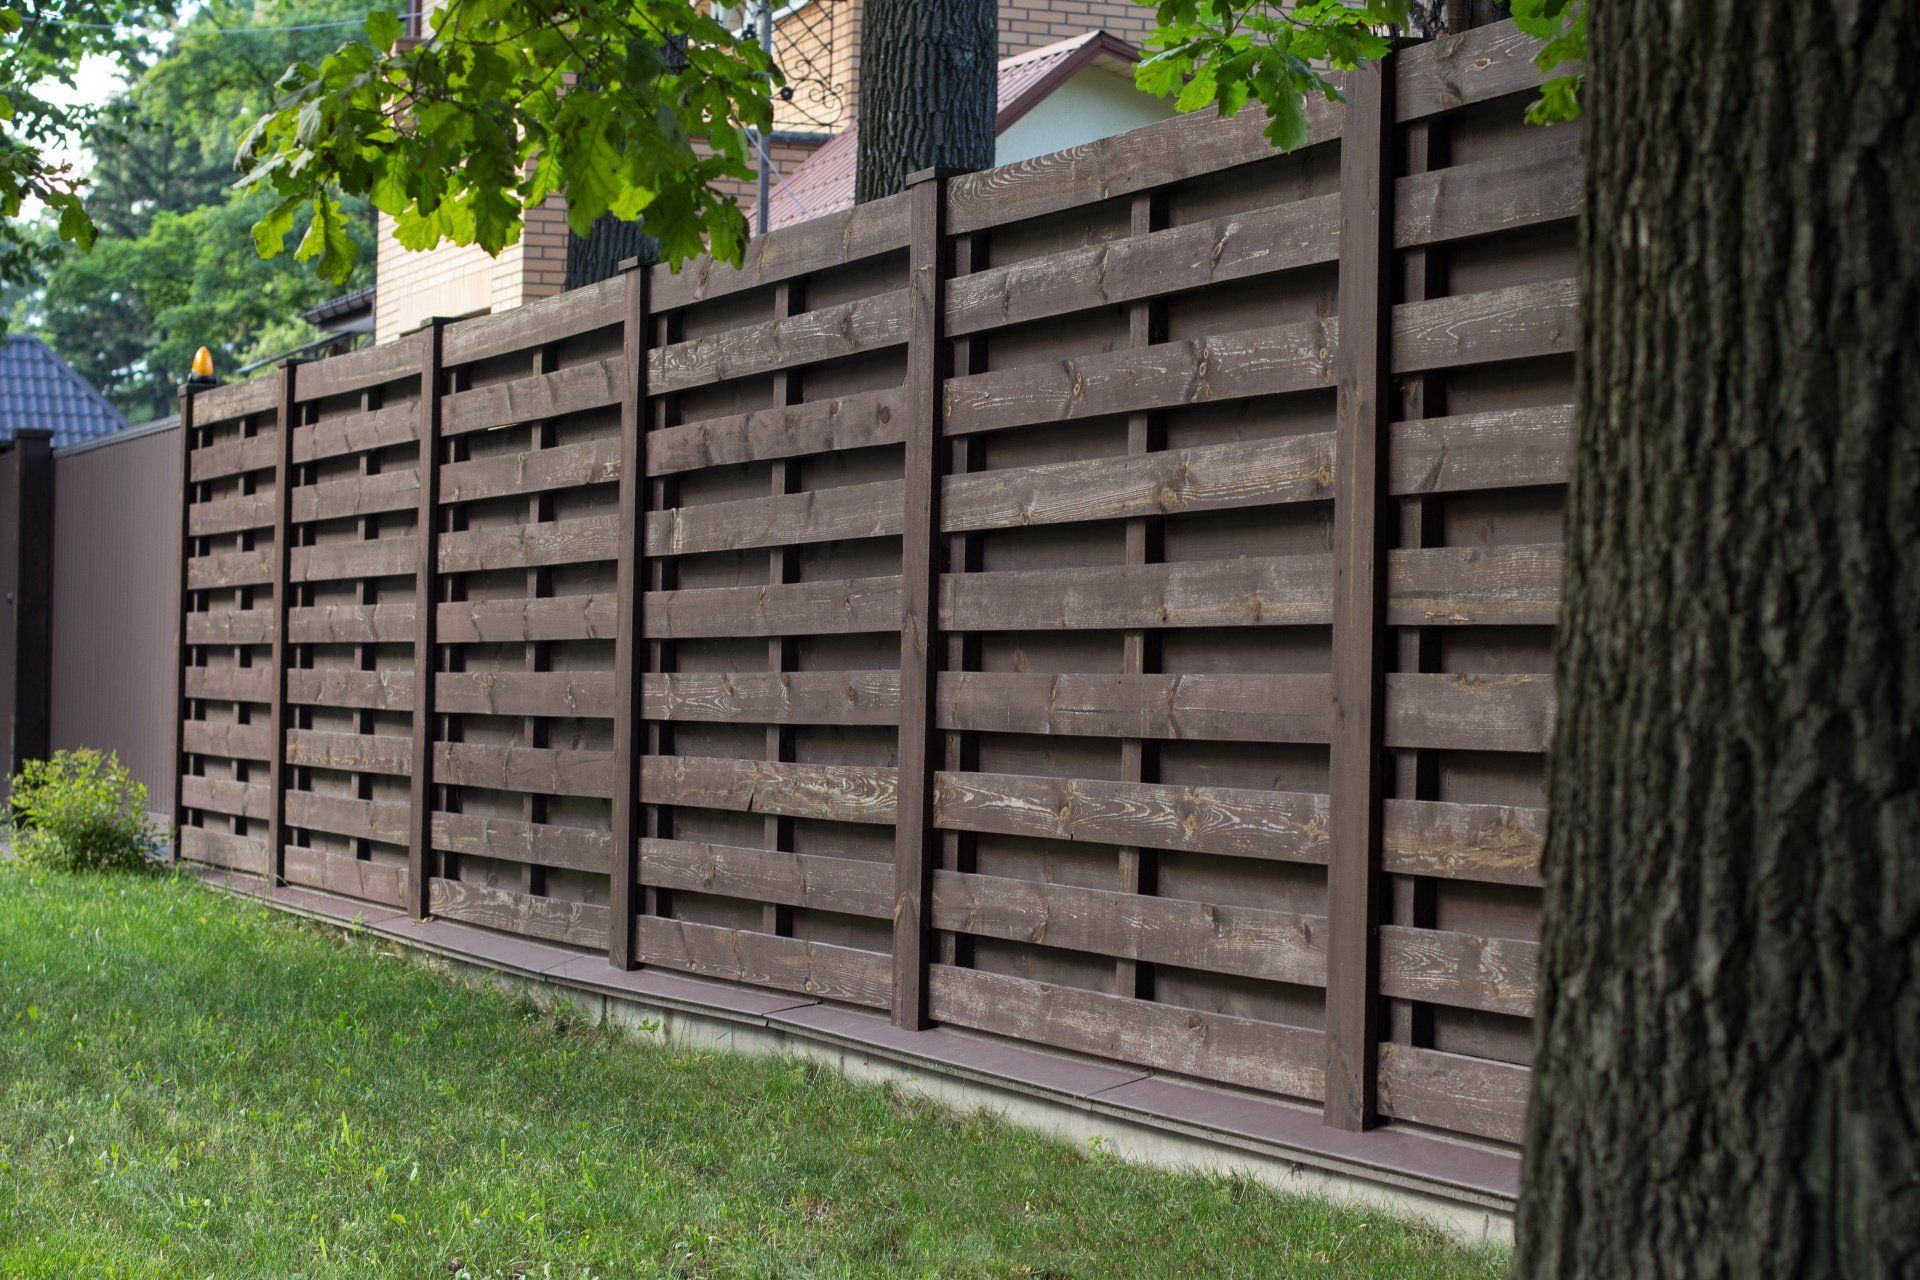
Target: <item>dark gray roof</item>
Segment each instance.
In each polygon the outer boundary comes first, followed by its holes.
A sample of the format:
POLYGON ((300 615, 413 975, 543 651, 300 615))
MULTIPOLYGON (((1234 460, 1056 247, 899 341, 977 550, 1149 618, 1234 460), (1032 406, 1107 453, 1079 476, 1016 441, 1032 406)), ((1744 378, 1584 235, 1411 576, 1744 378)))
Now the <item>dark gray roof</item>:
POLYGON ((27 335, 8 335, 0 345, 0 442, 11 441, 16 429, 41 427, 52 430, 54 447, 67 446, 125 430, 128 421, 41 340, 27 335))

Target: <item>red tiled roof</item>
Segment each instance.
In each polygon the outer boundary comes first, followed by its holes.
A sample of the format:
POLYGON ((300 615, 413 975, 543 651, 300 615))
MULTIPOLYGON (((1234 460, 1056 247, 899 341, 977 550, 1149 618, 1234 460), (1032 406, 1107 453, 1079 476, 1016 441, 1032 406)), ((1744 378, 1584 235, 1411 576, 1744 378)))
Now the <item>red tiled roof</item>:
MULTIPOLYGON (((1116 56, 1132 62, 1139 57, 1137 48, 1103 31, 1096 30, 1002 60, 998 69, 996 134, 1004 131, 1083 67, 1101 56, 1116 56)), ((771 222, 774 229, 853 206, 858 128, 857 122, 823 145, 797 168, 776 180, 770 199, 771 222)))

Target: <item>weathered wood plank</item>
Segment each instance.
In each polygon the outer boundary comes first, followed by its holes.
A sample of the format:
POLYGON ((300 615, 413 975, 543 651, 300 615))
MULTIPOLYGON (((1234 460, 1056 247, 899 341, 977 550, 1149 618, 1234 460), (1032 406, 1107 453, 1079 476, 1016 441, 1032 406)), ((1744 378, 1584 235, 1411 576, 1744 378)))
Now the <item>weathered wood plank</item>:
POLYGON ((415 604, 409 600, 375 605, 335 604, 291 608, 288 617, 288 636, 295 643, 409 643, 415 639, 415 604))
POLYGON ((291 790, 285 794, 286 820, 289 826, 405 847, 408 843, 409 805, 403 801, 377 801, 291 790))
POLYGON ((218 553, 188 558, 187 567, 187 585, 189 589, 222 589, 269 584, 273 579, 273 547, 269 545, 250 550, 218 553))
POLYGON ((286 672, 286 697, 289 702, 317 706, 362 708, 389 711, 409 711, 414 704, 414 680, 412 670, 378 670, 374 671, 294 668, 286 672))
POLYGON ((1390 552, 1388 622, 1396 626, 1469 625, 1555 625, 1560 619, 1565 548, 1556 543, 1483 547, 1446 547, 1390 552))
POLYGON ((1380 994, 1387 997, 1422 1001, 1524 1017, 1531 1016, 1537 996, 1537 943, 1432 929, 1385 925, 1380 928, 1381 945, 1380 994))
POLYGON ((930 1014, 935 1021, 1095 1056, 1300 1098, 1318 1099, 1324 1090, 1323 1037, 1318 1031, 1058 985, 1002 974, 935 964, 930 975, 930 1014))
MULTIPOLYGON (((1306 390, 1332 385, 1331 355, 1338 340, 1338 323, 1328 318, 1018 366, 1012 369, 955 377, 945 383, 945 433, 953 435, 1306 390)), ((1418 335, 1421 351, 1431 350, 1448 318, 1421 314, 1409 316, 1410 343, 1418 335)))
POLYGON ((274 518, 275 495, 270 491, 250 494, 236 495, 190 504, 188 511, 188 532, 194 536, 206 536, 271 527, 274 518))
POLYGON ((1327 742, 1332 684, 1326 675, 1157 675, 1055 674, 946 672, 940 678, 938 706, 939 727, 946 730, 1183 740, 1327 742))
POLYGON ((293 462, 304 463, 415 442, 419 437, 418 408, 408 403, 395 403, 372 411, 326 419, 309 427, 296 427, 293 438, 293 462))
POLYGON ((1331 620, 1332 574, 1329 558, 1320 554, 1120 567, 1001 571, 942 575, 940 626, 955 630, 1038 630, 1297 625, 1325 625, 1331 620))
POLYGON ((620 526, 617 516, 594 516, 541 522, 513 527, 443 533, 438 540, 438 572, 443 574, 511 568, 529 568, 617 559, 620 526))
POLYGON ((1490 362, 1572 353, 1577 339, 1578 286, 1575 279, 1567 278, 1397 305, 1392 310, 1392 373, 1403 374, 1490 362))
POLYGON ((638 918, 636 958, 643 963, 690 974, 794 992, 871 1007, 887 1008, 891 999, 891 975, 888 955, 801 939, 700 924, 644 914, 638 918))
POLYGON ((782 763, 744 759, 646 756, 641 763, 641 788, 649 803, 872 824, 888 824, 894 822, 896 770, 890 767, 782 763))
POLYGON ((436 675, 436 710, 441 713, 516 716, 612 717, 613 672, 578 672, 474 671, 453 673, 443 672, 436 675))
POLYGON ((271 702, 273 692, 273 672, 267 667, 190 667, 185 670, 183 690, 188 698, 257 703, 271 702))
POLYGON ((1540 861, 1546 836, 1547 810, 1539 808, 1392 799, 1386 801, 1383 842, 1384 869, 1389 873, 1537 887, 1541 885, 1540 861))
POLYGON ((192 754, 266 762, 272 758, 272 738, 270 726, 263 722, 240 724, 189 720, 181 726, 183 748, 192 754))
POLYGON ((704 467, 730 465, 897 444, 903 437, 904 388, 893 388, 703 420, 647 433, 647 463, 649 475, 668 475, 704 467))
POLYGON ((280 378, 277 371, 268 371, 246 381, 208 387, 195 392, 194 422, 197 427, 204 427, 270 410, 278 403, 280 378))
MULTIPOLYGON (((189 477, 194 482, 204 482, 253 471, 273 469, 277 458, 277 441, 271 433, 222 441, 192 450, 188 457, 189 477)), ((205 426, 197 411, 200 403, 211 391, 203 391, 196 395, 196 425, 205 426)))
POLYGON ((1399 178, 1395 183, 1393 239, 1395 249, 1407 249, 1578 217, 1582 197, 1579 134, 1569 130, 1564 137, 1486 160, 1451 166, 1399 178))
POLYGON ((364 390, 391 382, 416 379, 420 368, 420 353, 416 343, 402 339, 308 363, 302 366, 297 399, 302 403, 364 390))
POLYGON ((1486 751, 1545 752, 1550 741, 1556 703, 1553 677, 1541 674, 1481 675, 1406 673, 1387 677, 1385 744, 1392 748, 1425 748, 1486 751))
POLYGON ((653 557, 899 535, 902 516, 901 481, 879 481, 812 491, 681 507, 648 513, 645 522, 645 553, 653 557))
POLYGON ((244 646, 270 644, 274 630, 275 612, 272 608, 259 607, 245 610, 235 609, 190 613, 185 616, 185 635, 188 645, 227 645, 244 646))
POLYGON ((1528 1067, 1401 1044, 1382 1044, 1379 1048, 1379 1100, 1381 1112, 1399 1120, 1516 1144, 1522 1141, 1532 1076, 1528 1067))
POLYGON ((734 897, 748 900, 878 919, 890 918, 893 907, 893 875, 891 863, 672 839, 646 838, 640 844, 640 881, 649 886, 734 897))
POLYGON ((610 794, 612 753, 606 750, 516 747, 444 742, 433 745, 434 780, 443 784, 550 795, 605 797, 610 794))
POLYGON ((236 835, 189 826, 179 829, 180 856, 184 859, 257 875, 265 875, 268 862, 264 840, 257 837, 236 835))
POLYGON ((440 472, 440 499, 445 504, 538 493, 589 485, 617 483, 621 472, 620 441, 616 438, 602 438, 579 443, 442 465, 440 472))
POLYGON ((582 595, 442 603, 435 608, 439 640, 447 644, 589 639, 614 639, 616 622, 615 598, 613 592, 582 595))
POLYGON ((289 764, 307 767, 407 777, 411 771, 408 738, 395 735, 380 735, 290 728, 286 735, 286 759, 289 764))
POLYGON ((905 247, 908 239, 908 197, 903 193, 751 237, 738 268, 704 256, 683 264, 677 272, 664 263, 647 269, 653 311, 665 311, 794 278, 905 247))
POLYGON ((430 818, 431 848, 447 852, 474 855, 540 866, 607 874, 613 839, 608 832, 551 823, 530 823, 513 819, 435 811, 430 818))
POLYGON ((265 780, 244 782, 188 775, 181 779, 180 786, 183 806, 188 809, 262 820, 267 819, 271 806, 271 791, 265 780))
POLYGON ((625 394, 626 376, 620 357, 616 356, 547 373, 445 394, 442 400, 441 434, 449 436, 555 418, 617 404, 625 394))
POLYGON ((843 580, 827 580, 781 585, 691 589, 646 592, 644 626, 648 638, 670 639, 727 636, 807 635, 895 631, 900 623, 900 579, 896 576, 843 580))
MULTIPOLYGON (((1542 42, 1519 32, 1509 20, 1408 47, 1397 59, 1393 118, 1401 124, 1477 102, 1537 88, 1547 77, 1534 63, 1542 42)), ((1565 67, 1552 74, 1566 74, 1565 67)))
POLYGON ((284 848, 282 875, 287 883, 366 900, 397 908, 406 904, 407 867, 401 864, 378 863, 344 854, 290 845, 284 848))
POLYGON ((935 824, 946 829, 1179 850, 1275 861, 1325 863, 1328 844, 1328 797, 1320 794, 983 773, 942 771, 936 775, 935 824))
POLYGON ((414 573, 415 547, 412 537, 392 537, 292 548, 290 569, 291 581, 306 582, 390 576, 410 576, 414 573))
POLYGON ((349 477, 294 488, 291 495, 293 521, 304 522, 353 517, 413 509, 418 505, 419 479, 418 472, 410 468, 349 477))
POLYGON ((625 316, 625 291, 620 277, 614 278, 505 311, 458 321, 445 326, 442 354, 443 366, 461 365, 543 345, 557 343, 571 337, 620 324, 625 316))
POLYGON ((479 884, 436 877, 429 881, 429 909, 431 914, 525 937, 530 937, 593 949, 605 949, 609 919, 608 909, 604 905, 525 894, 479 884))
POLYGON ((647 357, 650 395, 670 394, 729 380, 896 346, 907 342, 908 291, 896 290, 807 312, 790 318, 751 325, 654 349, 647 357))
POLYGON ((891 725, 897 723, 899 682, 897 671, 853 671, 849 672, 758 672, 647 674, 642 679, 643 716, 648 720, 833 725, 891 725))
POLYGON ((1398 422, 1393 424, 1389 460, 1389 489, 1395 495, 1433 494, 1502 488, 1564 484, 1568 480, 1571 458, 1572 405, 1558 405, 1398 422))
POLYGON ((934 876, 933 924, 940 929, 1192 969, 1311 986, 1323 985, 1326 979, 1325 922, 1323 917, 1260 908, 1111 891, 998 876, 941 871, 934 876))

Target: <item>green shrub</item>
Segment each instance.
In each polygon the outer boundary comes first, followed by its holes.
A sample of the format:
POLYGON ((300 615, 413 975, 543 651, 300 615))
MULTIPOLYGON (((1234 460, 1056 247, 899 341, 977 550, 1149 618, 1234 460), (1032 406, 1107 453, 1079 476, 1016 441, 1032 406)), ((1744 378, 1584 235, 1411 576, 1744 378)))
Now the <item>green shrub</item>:
POLYGON ((148 787, 134 780, 115 755, 82 749, 57 752, 51 760, 29 760, 11 782, 11 822, 14 852, 26 864, 58 870, 102 870, 140 867, 162 849, 165 832, 147 819, 148 787))

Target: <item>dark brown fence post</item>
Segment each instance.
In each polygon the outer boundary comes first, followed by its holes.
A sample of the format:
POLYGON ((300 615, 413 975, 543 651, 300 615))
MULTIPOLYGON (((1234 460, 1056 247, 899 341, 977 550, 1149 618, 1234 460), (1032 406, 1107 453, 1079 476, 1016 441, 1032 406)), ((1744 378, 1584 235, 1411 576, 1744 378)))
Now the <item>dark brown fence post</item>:
POLYGON ((1392 56, 1348 78, 1350 106, 1342 136, 1334 534, 1333 696, 1327 949, 1325 1122, 1342 1129, 1363 1129, 1376 1121, 1376 1048, 1381 1022, 1378 986, 1380 910, 1384 895, 1380 856, 1384 786, 1383 703, 1388 645, 1385 624, 1386 519, 1396 513, 1383 498, 1385 439, 1388 425, 1391 219, 1394 66, 1392 56))
POLYGON ((283 879, 285 838, 287 655, 286 635, 289 623, 291 513, 292 461, 292 432, 298 411, 295 397, 298 363, 290 360, 280 367, 278 388, 273 565, 274 573, 272 584, 274 619, 271 636, 272 698, 269 717, 270 747, 269 775, 270 803, 265 871, 267 888, 277 887, 283 879))
POLYGON ((938 666, 938 603, 940 572, 940 497, 944 468, 942 396, 951 361, 944 333, 944 308, 950 256, 946 242, 947 169, 920 170, 907 180, 911 194, 910 293, 901 585, 903 602, 897 773, 892 1015, 895 1024, 912 1030, 926 1027, 932 877, 937 838, 934 828, 932 725, 938 666))
POLYGON ((611 813, 612 848, 609 869, 611 884, 608 939, 609 964, 624 971, 635 966, 635 921, 634 892, 638 877, 638 843, 642 804, 638 772, 643 751, 642 683, 639 668, 644 659, 642 637, 644 585, 641 576, 643 517, 648 479, 645 465, 649 267, 632 262, 626 265, 626 307, 623 330, 623 361, 626 379, 620 414, 619 539, 616 572, 616 612, 614 706, 614 774, 611 813))
POLYGON ((439 518, 441 371, 443 320, 431 319, 415 335, 422 348, 418 416, 419 450, 419 493, 416 523, 416 577, 414 635, 414 705, 411 729, 407 907, 417 919, 428 916, 432 867, 433 769, 433 726, 435 709, 437 622, 435 583, 439 518))
POLYGON ((4 764, 9 775, 18 770, 25 760, 46 758, 50 751, 51 619, 53 509, 52 432, 42 428, 20 428, 13 435, 13 491, 8 502, 16 527, 15 597, 10 601, 12 630, 6 641, 14 648, 13 687, 10 691, 11 713, 4 764))
POLYGON ((188 584, 188 563, 193 543, 188 524, 193 492, 191 469, 194 427, 194 399, 196 391, 212 384, 212 380, 191 379, 179 387, 179 476, 178 491, 179 504, 176 549, 176 653, 173 702, 175 710, 173 776, 174 794, 171 819, 175 861, 180 857, 180 840, 186 812, 182 783, 186 767, 185 739, 189 705, 185 675, 191 651, 188 633, 191 594, 188 584))

